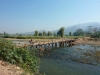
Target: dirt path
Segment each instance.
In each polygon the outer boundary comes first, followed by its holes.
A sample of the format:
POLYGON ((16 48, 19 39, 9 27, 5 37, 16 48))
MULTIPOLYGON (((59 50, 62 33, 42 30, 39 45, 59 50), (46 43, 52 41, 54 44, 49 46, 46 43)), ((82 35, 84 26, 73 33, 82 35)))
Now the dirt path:
POLYGON ((23 72, 24 71, 15 65, 9 64, 8 64, 5 62, 1 60, 0 61, 0 75, 21 75, 23 72))

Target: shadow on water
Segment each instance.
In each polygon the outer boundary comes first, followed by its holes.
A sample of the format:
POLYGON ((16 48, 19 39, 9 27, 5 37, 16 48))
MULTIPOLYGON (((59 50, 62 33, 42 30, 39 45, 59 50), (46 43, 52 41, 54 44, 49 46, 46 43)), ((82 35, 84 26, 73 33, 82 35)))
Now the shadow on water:
POLYGON ((93 57, 93 55, 92 55, 94 51, 98 50, 99 52, 100 48, 99 46, 97 47, 96 45, 96 47, 89 45, 79 45, 75 46, 69 47, 57 49, 56 50, 52 50, 49 56, 47 55, 44 56, 41 60, 39 69, 40 73, 45 73, 47 75, 100 75, 100 67, 98 63, 93 57), (86 53, 89 53, 87 52, 91 53, 90 55, 86 55, 86 53))

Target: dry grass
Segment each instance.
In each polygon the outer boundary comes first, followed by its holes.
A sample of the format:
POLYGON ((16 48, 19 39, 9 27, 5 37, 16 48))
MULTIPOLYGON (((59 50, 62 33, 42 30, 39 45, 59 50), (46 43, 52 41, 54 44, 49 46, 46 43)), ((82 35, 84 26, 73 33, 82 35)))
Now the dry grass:
POLYGON ((100 40, 91 39, 93 40, 85 39, 78 39, 75 43, 77 44, 81 44, 86 45, 84 44, 95 45, 100 45, 100 40))

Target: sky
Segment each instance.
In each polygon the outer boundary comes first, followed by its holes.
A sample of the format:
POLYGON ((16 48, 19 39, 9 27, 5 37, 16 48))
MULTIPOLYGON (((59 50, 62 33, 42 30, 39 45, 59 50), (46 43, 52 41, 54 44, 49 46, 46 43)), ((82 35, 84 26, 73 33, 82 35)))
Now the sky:
POLYGON ((78 24, 90 22, 100 22, 100 0, 0 0, 0 33, 3 33, 4 31, 8 33, 20 33, 31 32, 37 30, 44 30, 51 31, 59 29, 61 27, 67 27, 72 26, 76 24, 78 24))

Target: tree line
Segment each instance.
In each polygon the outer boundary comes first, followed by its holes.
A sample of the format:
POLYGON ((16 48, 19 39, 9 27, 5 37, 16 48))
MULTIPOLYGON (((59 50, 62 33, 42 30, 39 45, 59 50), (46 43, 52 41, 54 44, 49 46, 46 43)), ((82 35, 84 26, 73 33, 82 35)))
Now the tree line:
MULTIPOLYGON (((74 32, 71 32, 70 30, 69 34, 66 35, 69 36, 86 36, 94 38, 96 38, 94 37, 99 38, 100 36, 100 29, 95 27, 90 26, 86 28, 88 29, 84 31, 83 29, 78 29, 74 32)), ((52 31, 45 32, 47 31, 40 32, 36 30, 34 34, 33 35, 34 36, 55 36, 62 37, 66 36, 64 32, 65 32, 65 31, 64 27, 62 27, 56 32, 50 32, 52 31)), ((7 37, 11 35, 5 32, 4 33, 0 33, 0 36, 4 35, 2 36, 7 37)), ((24 35, 22 34, 20 34, 16 33, 16 36, 20 36, 19 37, 24 35)), ((30 35, 32 36, 32 34, 30 35)))
POLYGON ((96 27, 89 26, 87 29, 87 30, 84 31, 83 29, 78 29, 74 32, 73 33, 69 32, 70 37, 71 35, 76 36, 85 36, 95 38, 100 38, 100 29, 96 27))
POLYGON ((52 32, 48 31, 49 32, 44 31, 42 32, 38 32, 36 29, 34 36, 52 36, 52 32))

